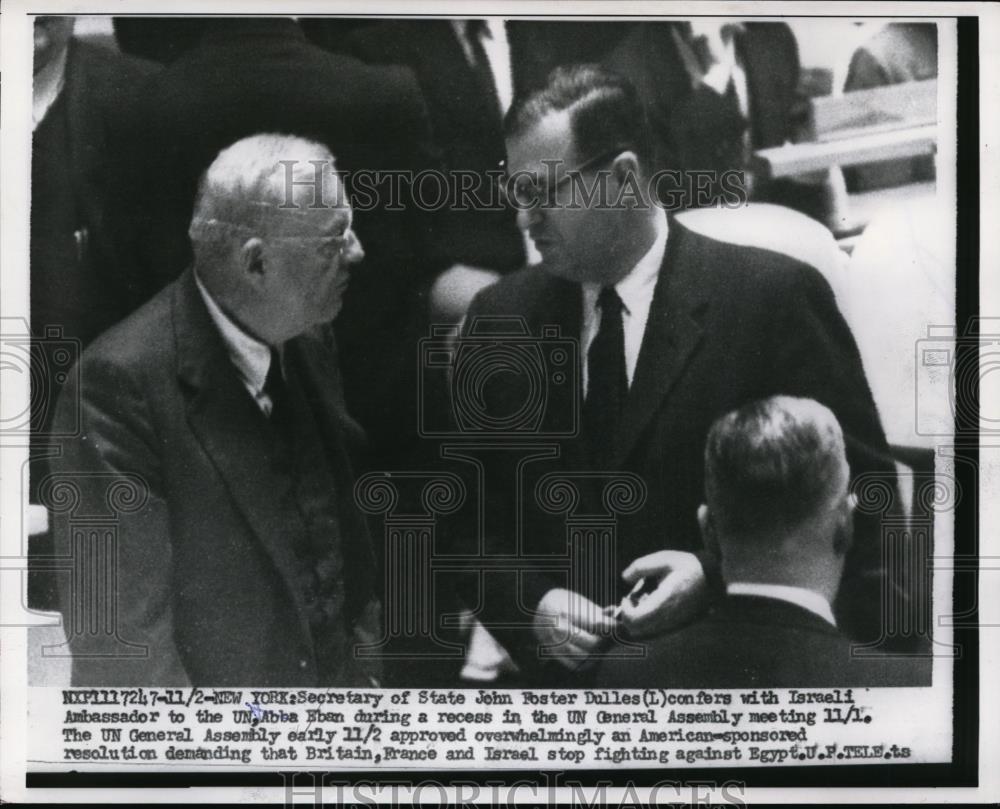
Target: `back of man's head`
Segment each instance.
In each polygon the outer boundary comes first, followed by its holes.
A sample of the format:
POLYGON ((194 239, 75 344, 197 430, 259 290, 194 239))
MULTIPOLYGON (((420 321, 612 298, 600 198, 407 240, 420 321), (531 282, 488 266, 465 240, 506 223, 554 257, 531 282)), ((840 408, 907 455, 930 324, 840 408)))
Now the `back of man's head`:
POLYGON ((710 430, 705 451, 705 478, 708 511, 701 516, 722 555, 724 577, 728 580, 768 581, 825 590, 839 581, 844 555, 849 545, 853 501, 848 495, 849 473, 842 430, 830 409, 811 399, 777 396, 750 403, 718 419, 710 430))
POLYGON ((632 150, 647 166, 650 153, 650 139, 645 111, 632 84, 626 79, 596 65, 581 64, 557 67, 549 74, 545 86, 526 96, 515 99, 504 120, 505 138, 515 138, 529 131, 550 113, 568 111, 577 153, 583 157, 593 156, 613 150, 623 151, 632 150))

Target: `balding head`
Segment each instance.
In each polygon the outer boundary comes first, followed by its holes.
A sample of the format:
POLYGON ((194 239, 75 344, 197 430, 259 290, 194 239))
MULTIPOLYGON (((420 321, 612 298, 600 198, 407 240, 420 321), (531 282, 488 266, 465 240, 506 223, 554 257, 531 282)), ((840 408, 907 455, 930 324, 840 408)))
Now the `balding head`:
POLYGON ((364 257, 361 247, 351 228, 352 211, 335 168, 334 157, 323 144, 288 135, 260 134, 239 141, 221 151, 202 177, 190 230, 197 274, 221 307, 241 326, 267 343, 279 343, 337 315, 347 279, 346 267, 364 257))
POLYGON ((711 428, 705 450, 705 480, 707 507, 699 516, 721 552, 726 580, 767 581, 821 589, 818 584, 836 587, 842 569, 843 555, 849 546, 853 500, 848 495, 849 473, 842 430, 831 410, 811 399, 777 396, 749 404, 720 418, 711 428))
POLYGON ((198 229, 211 222, 237 223, 248 229, 264 229, 293 220, 310 209, 329 208, 347 203, 336 172, 333 154, 322 144, 299 137, 276 134, 259 134, 241 140, 221 151, 203 175, 195 204, 192 229, 198 229))

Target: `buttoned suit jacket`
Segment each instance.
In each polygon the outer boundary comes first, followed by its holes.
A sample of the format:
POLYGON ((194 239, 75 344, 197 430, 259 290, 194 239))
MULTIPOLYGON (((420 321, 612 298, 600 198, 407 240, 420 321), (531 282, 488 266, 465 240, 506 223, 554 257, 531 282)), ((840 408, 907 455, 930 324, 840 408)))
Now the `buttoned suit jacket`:
MULTIPOLYGON (((895 486, 894 468, 856 345, 826 281, 815 269, 782 254, 722 242, 694 232, 673 221, 653 297, 611 471, 638 475, 646 489, 644 503, 633 513, 614 515, 618 533, 613 559, 606 563, 615 582, 609 595, 617 602, 627 591, 618 574, 635 558, 666 548, 698 553, 712 582, 718 587, 717 563, 702 545, 695 515, 703 496, 703 452, 708 430, 715 419, 747 402, 778 394, 813 398, 831 408, 844 429, 852 475, 878 475, 892 491, 895 486)), ((529 626, 532 612, 548 588, 568 586, 564 570, 551 559, 567 555, 565 517, 548 514, 540 506, 535 490, 546 473, 587 471, 580 437, 546 438, 546 423, 564 424, 571 409, 579 415, 582 391, 550 383, 543 393, 547 415, 536 435, 522 437, 531 444, 556 443, 558 457, 524 464, 518 493, 524 510, 513 513, 509 491, 494 483, 486 496, 495 498, 485 529, 485 553, 520 554, 522 571, 480 575, 482 587, 466 593, 467 600, 478 607, 485 622, 522 661, 537 656, 529 626)), ((470 309, 466 334, 484 317, 517 317, 537 340, 545 327, 558 327, 561 337, 578 341, 581 327, 581 287, 534 267, 509 276, 479 294, 470 309)), ((840 622, 853 637, 873 640, 880 636, 880 594, 887 583, 882 569, 880 531, 876 516, 859 513, 837 609, 840 622)), ((481 393, 487 412, 510 415, 523 406, 527 392, 511 374, 498 374, 494 386, 487 375, 481 393)), ((513 469, 495 474, 490 480, 512 480, 513 469)))
MULTIPOLYGON (((82 601, 97 596, 90 581, 61 576, 62 603, 73 652, 73 685, 226 685, 317 686, 315 651, 302 592, 296 584, 295 521, 289 518, 291 479, 277 464, 266 418, 240 380, 189 270, 122 323, 100 337, 82 354, 78 384, 67 385, 58 405, 57 422, 69 430, 78 421, 79 434, 64 441, 47 488, 71 486, 77 498, 70 510, 56 504, 56 550, 82 563, 78 523, 96 515, 112 519, 116 534, 115 600, 116 636, 130 647, 119 657, 87 656, 109 651, 108 638, 77 631, 82 601), (109 485, 129 494, 116 499, 109 485)), ((349 626, 369 602, 373 584, 373 556, 366 523, 354 504, 350 450, 362 440, 359 426, 346 415, 333 342, 317 331, 288 342, 285 360, 295 362, 326 446, 335 485, 347 595, 344 618, 349 626)))

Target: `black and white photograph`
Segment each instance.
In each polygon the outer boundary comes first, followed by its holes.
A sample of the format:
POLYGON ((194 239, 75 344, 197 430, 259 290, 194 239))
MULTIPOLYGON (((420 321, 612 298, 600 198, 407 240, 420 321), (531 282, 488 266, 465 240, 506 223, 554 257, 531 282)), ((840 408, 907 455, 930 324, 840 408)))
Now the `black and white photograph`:
POLYGON ((981 802, 998 799, 997 626, 998 347, 997 248, 991 241, 1000 173, 996 153, 997 9, 977 3, 383 3, 16 4, 3 8, 0 478, 3 521, 2 748, 4 802, 107 800, 274 803, 549 802, 631 804, 829 800, 810 787, 852 788, 867 801, 905 804, 946 786, 981 802))

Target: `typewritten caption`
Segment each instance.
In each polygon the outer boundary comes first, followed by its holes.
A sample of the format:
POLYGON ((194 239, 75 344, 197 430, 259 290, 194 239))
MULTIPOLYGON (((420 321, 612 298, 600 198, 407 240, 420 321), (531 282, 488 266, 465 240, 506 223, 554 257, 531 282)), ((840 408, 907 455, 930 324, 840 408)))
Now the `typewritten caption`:
POLYGON ((36 723, 30 759, 40 764, 83 766, 250 766, 330 769, 413 768, 586 768, 672 766, 753 766, 927 762, 941 754, 916 727, 899 722, 920 700, 920 689, 868 689, 688 691, 647 690, 380 690, 79 688, 75 689, 33 689, 28 712, 45 720, 36 723))

